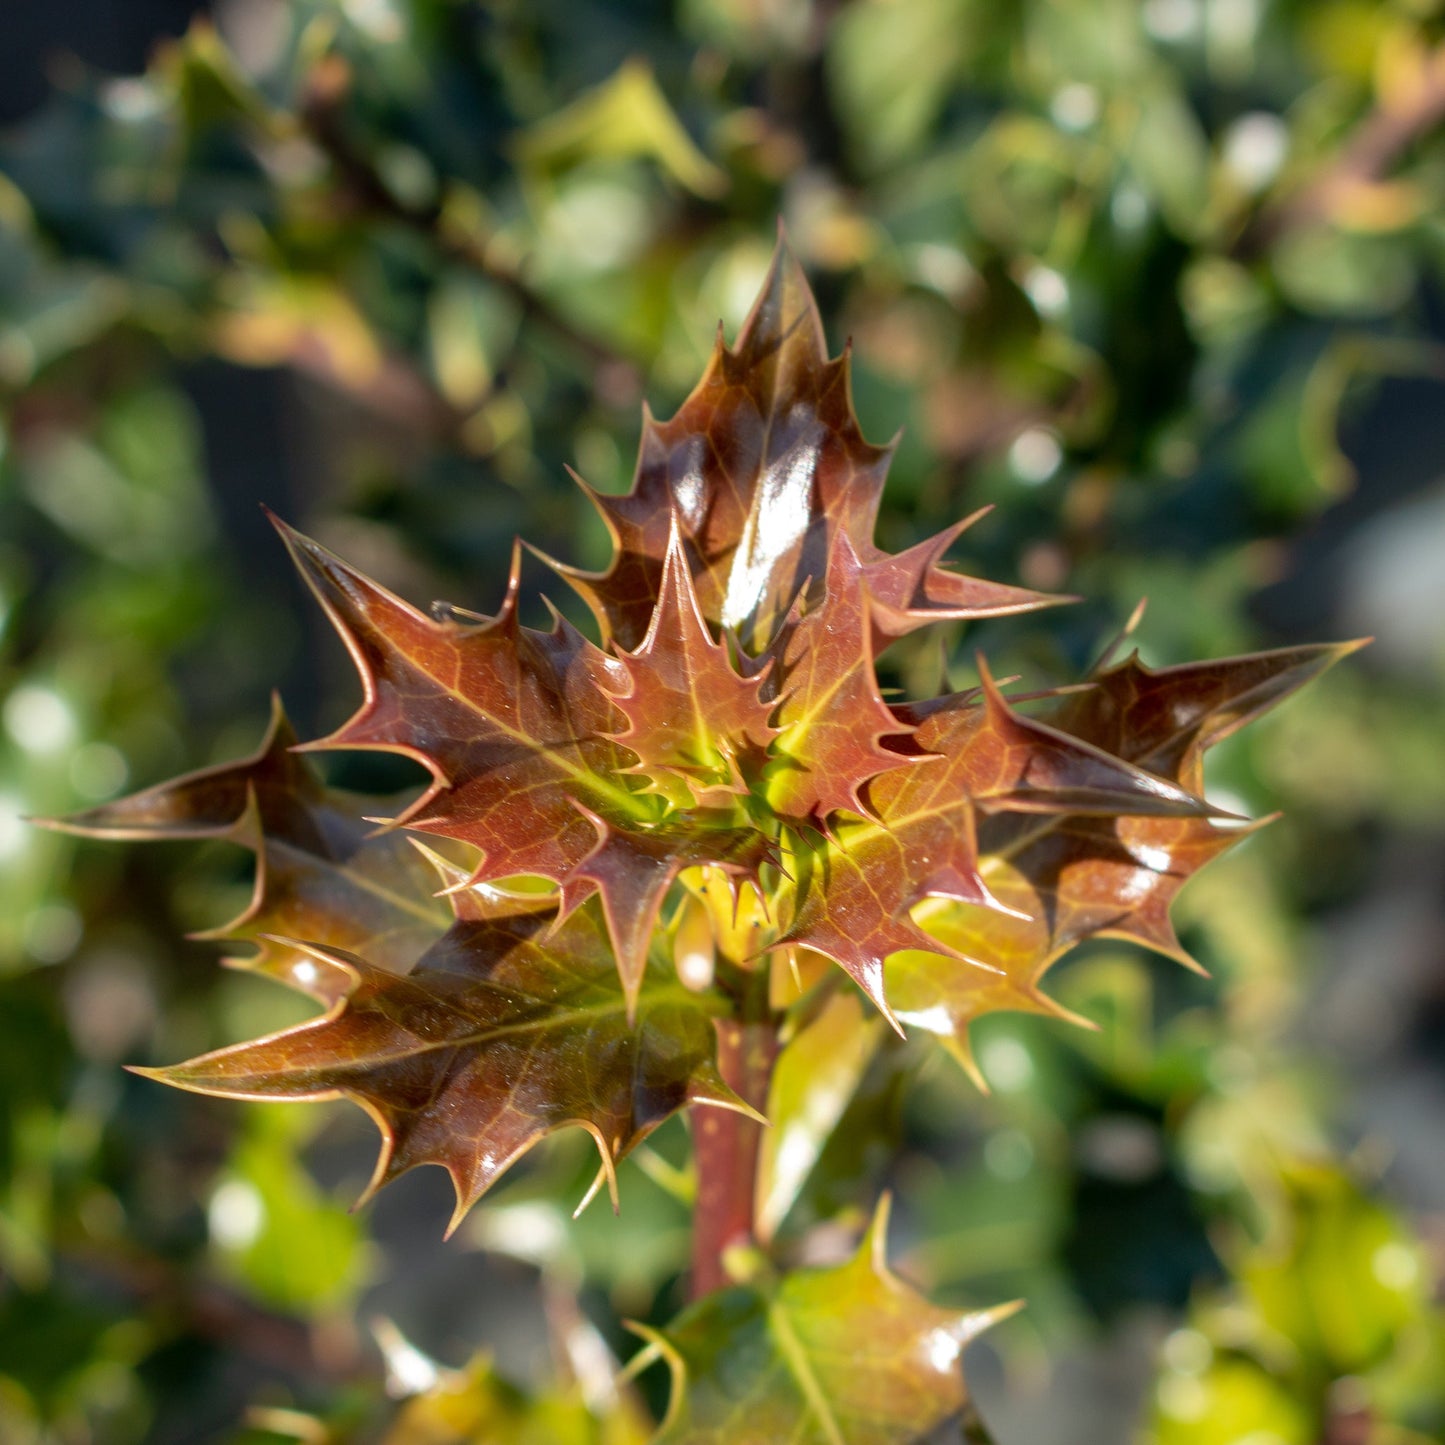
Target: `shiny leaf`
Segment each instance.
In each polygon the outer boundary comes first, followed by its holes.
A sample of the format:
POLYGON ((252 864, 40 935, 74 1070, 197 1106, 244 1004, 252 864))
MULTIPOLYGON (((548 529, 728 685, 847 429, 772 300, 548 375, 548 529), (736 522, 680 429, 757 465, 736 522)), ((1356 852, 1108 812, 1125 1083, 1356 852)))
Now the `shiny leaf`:
POLYGON ((755 776, 776 730, 768 722, 772 707, 761 695, 762 673, 744 676, 733 667, 724 644, 713 640, 700 610, 679 533, 674 529, 666 557, 660 591, 645 640, 635 651, 623 654, 629 689, 613 699, 629 724, 618 738, 640 757, 640 769, 649 775, 658 791, 667 793, 669 776, 683 785, 683 794, 671 793, 685 807, 715 791, 745 792, 744 773, 755 776))
POLYGON ((1012 710, 986 673, 983 697, 930 711, 922 718, 912 740, 920 753, 907 767, 884 774, 870 785, 867 799, 876 821, 838 826, 836 843, 798 853, 785 941, 820 951, 838 962, 884 1010, 884 967, 887 957, 903 950, 932 949, 954 955, 956 971, 999 968, 985 951, 971 952, 930 936, 911 918, 910 909, 929 898, 947 898, 1006 912, 1017 905, 994 892, 983 871, 985 851, 978 830, 996 815, 1005 815, 1009 827, 1051 833, 1055 817, 1131 815, 1202 816, 1209 806, 1183 789, 1012 710))
POLYGON ((777 716, 780 735, 772 757, 766 789, 769 804, 783 819, 821 826, 837 810, 867 811, 860 789, 886 770, 907 766, 908 760, 884 745, 884 739, 907 730, 881 699, 873 667, 870 608, 860 562, 845 532, 832 538, 822 599, 781 634, 779 665, 771 682, 780 695, 777 716))
POLYGON ((481 1358, 460 1371, 445 1371, 431 1388, 407 1401, 382 1439, 382 1445, 471 1445, 484 1441, 489 1445, 643 1445, 649 1433, 637 1409, 621 1399, 608 1402, 609 1408, 599 1408, 573 1386, 529 1393, 499 1375, 489 1360, 481 1358))
POLYGON ((640 989, 635 1026, 631 1025, 598 910, 590 905, 557 922, 551 900, 508 895, 480 884, 453 892, 456 923, 404 978, 339 950, 297 944, 331 980, 334 1003, 325 1015, 262 1039, 225 1048, 170 1068, 138 1071, 196 1092, 236 1098, 308 1100, 345 1096, 363 1107, 382 1130, 383 1147, 367 1195, 417 1164, 437 1164, 449 1171, 458 1199, 452 1226, 510 1164, 549 1132, 575 1124, 592 1134, 610 1179, 616 1162, 673 1112, 689 1103, 744 1109, 715 1071, 715 1034, 705 1006, 659 965, 649 970, 640 989))
MULTIPOLYGON (((1076 942, 1096 934, 1129 939, 1195 968, 1174 931, 1169 912, 1179 891, 1198 869, 1251 834, 1254 827, 1196 812, 1091 814, 1070 810, 1050 819, 1001 813, 980 825, 979 876, 1002 910, 935 902, 921 912, 923 927, 950 948, 1002 970, 998 976, 960 970, 941 957, 916 950, 895 958, 886 972, 889 997, 902 1021, 936 1033, 981 1086, 983 1082, 968 1046, 968 1023, 998 1010, 1034 1012, 1078 1021, 1041 990, 1041 981, 1052 964, 1076 942)), ((1097 673, 1088 688, 1067 694, 1054 709, 1054 728, 1195 793, 1203 787, 1203 751, 1269 709, 1358 645, 1294 648, 1150 671, 1134 657, 1097 673)))
MULTIPOLYGON (((371 1112, 385 1135, 375 1185, 418 1162, 449 1169, 462 1211, 517 1155, 550 1130, 578 1124, 596 1138, 607 1170, 666 1116, 690 1102, 739 1106, 716 1071, 714 1023, 766 1002, 756 980, 817 978, 831 958, 890 1021, 934 1032, 969 1069, 968 1024, 1001 1008, 1067 1016, 1041 989, 1046 970, 1073 944, 1100 933, 1128 937, 1187 961, 1168 916, 1176 892, 1197 869, 1248 832, 1204 800, 1201 753, 1348 650, 1302 649, 1151 672, 1132 659, 1062 692, 1037 694, 1044 721, 1006 700, 981 658, 979 689, 911 702, 885 702, 874 667, 877 649, 928 622, 1019 612, 1050 599, 949 572, 943 554, 973 518, 894 556, 872 538, 890 449, 865 442, 851 406, 847 357, 827 358, 818 310, 797 263, 782 245, 734 347, 719 342, 703 379, 672 421, 645 420, 637 474, 627 495, 594 497, 616 545, 602 573, 559 568, 590 603, 602 634, 595 644, 557 615, 548 632, 521 625, 519 551, 493 617, 439 604, 423 613, 281 523, 282 537, 356 662, 364 698, 349 722, 308 748, 368 748, 406 755, 431 773, 431 785, 382 832, 319 787, 280 722, 256 759, 191 777, 72 821, 83 832, 236 836, 261 856, 257 900, 231 933, 264 937, 267 965, 331 1005, 322 1019, 158 1073, 183 1087, 247 1097, 351 1097, 371 1112), (443 938, 405 828, 446 839, 468 857, 439 863, 459 917, 443 938), (501 892, 521 875, 552 885, 547 892, 501 892)), ((778 1225, 867 1050, 853 1022, 807 1084, 780 1070, 782 1134, 763 1177, 764 1233, 778 1225)))
POLYGON ((480 621, 452 609, 438 621, 423 615, 312 542, 278 523, 298 565, 353 654, 365 687, 365 701, 352 719, 313 748, 380 748, 413 757, 433 774, 433 786, 398 820, 413 828, 470 843, 483 853, 473 877, 480 882, 531 874, 560 884, 564 910, 599 892, 628 1002, 641 986, 648 940, 665 891, 682 868, 706 861, 748 875, 769 852, 765 838, 714 814, 663 816, 662 803, 635 790, 636 755, 614 740, 627 724, 613 697, 630 689, 625 663, 601 651, 559 618, 549 634, 518 622, 516 570, 500 613, 480 621))
POLYGON ((256 753, 237 762, 200 770, 80 814, 49 822, 49 826, 90 837, 133 840, 222 838, 242 844, 257 854, 256 876, 251 903, 238 918, 201 936, 255 943, 257 954, 228 960, 236 965, 270 974, 328 1002, 335 976, 282 939, 298 938, 340 949, 364 949, 373 965, 404 973, 447 928, 451 916, 446 904, 435 897, 436 874, 402 833, 380 829, 370 819, 394 806, 388 801, 328 789, 308 759, 294 751, 298 738, 276 699, 266 737, 256 753))
POLYGON ((672 1370, 674 1396, 655 1445, 773 1445, 781 1440, 803 1445, 904 1445, 959 1417, 968 1403, 960 1357, 967 1343, 1014 1310, 1009 1306, 969 1314, 936 1307, 889 1270, 885 1255, 888 1212, 885 1200, 854 1259, 838 1267, 797 1271, 772 1280, 735 1286, 704 1298, 661 1332, 644 1332, 672 1370))
POLYGON ((662 423, 647 415, 635 477, 627 496, 604 495, 581 483, 613 536, 616 554, 604 573, 588 573, 554 563, 593 608, 605 635, 625 647, 638 647, 648 630, 675 519, 687 548, 699 604, 707 621, 734 629, 755 653, 766 647, 804 583, 821 590, 835 534, 851 542, 869 591, 886 606, 890 636, 938 619, 992 616, 1028 610, 1054 600, 1020 588, 976 580, 943 569, 939 558, 961 528, 895 557, 879 550, 872 535, 891 449, 864 440, 851 404, 848 355, 828 359, 818 308, 796 259, 780 245, 757 301, 733 347, 718 339, 706 374, 674 417, 662 423))
POLYGON ((882 1033, 882 1020, 865 1015, 859 999, 852 993, 839 993, 782 1049, 774 1069, 766 1111, 772 1126, 763 1137, 758 1165, 756 1223, 761 1238, 770 1239, 789 1212, 843 1115, 875 1053, 882 1033))

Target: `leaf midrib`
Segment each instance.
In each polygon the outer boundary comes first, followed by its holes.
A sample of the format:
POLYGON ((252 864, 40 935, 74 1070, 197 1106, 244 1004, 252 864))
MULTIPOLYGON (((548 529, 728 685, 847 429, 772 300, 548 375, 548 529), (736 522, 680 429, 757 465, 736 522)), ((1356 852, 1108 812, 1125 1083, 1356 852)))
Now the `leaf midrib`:
MULTIPOLYGON (((573 730, 565 740, 542 741, 531 734, 513 727, 505 718, 491 711, 428 668, 419 666, 407 653, 398 647, 396 651, 406 662, 431 681, 439 690, 466 710, 485 721, 500 733, 552 767, 554 771, 565 774, 596 793, 604 794, 617 803, 630 807, 636 803, 637 794, 614 783, 610 777, 570 761, 569 751, 591 741, 611 741, 602 734, 590 734, 579 737, 573 730)), ((555 694, 567 708, 565 696, 559 691, 555 694)), ((454 786, 448 778, 447 787, 454 786)))
POLYGON ((841 1427, 829 1404, 802 1343, 796 1335, 786 1310, 775 1298, 767 1303, 768 1323, 784 1363, 831 1445, 846 1445, 846 1440, 841 1427))
MULTIPOLYGON (((370 1054, 345 1061, 346 1068, 371 1068, 423 1057, 429 1054, 460 1049, 479 1049, 504 1038, 565 1031, 626 1013, 626 1000, 619 998, 614 1002, 548 1013, 531 1019, 487 1028, 474 1033, 420 1041, 414 1046, 387 1052, 370 1054)), ((708 1012, 700 998, 679 986, 663 985, 639 1010, 635 1033, 640 1039, 646 1015, 667 1004, 691 1003, 703 1013, 708 1012)), ((344 1011, 336 1019, 325 1015, 298 1027, 302 1030, 335 1024, 347 1016, 344 1011)), ((315 1074, 314 1066, 286 1072, 301 1075, 315 1074)))
POLYGON ((274 836, 263 839, 266 851, 289 852, 300 857, 315 860, 329 871, 340 876, 350 887, 374 897, 396 910, 410 914, 419 921, 429 924, 440 923, 445 929, 447 914, 444 906, 436 906, 437 901, 429 895, 425 900, 395 892, 380 882, 363 874, 349 862, 341 862, 299 847, 274 836))

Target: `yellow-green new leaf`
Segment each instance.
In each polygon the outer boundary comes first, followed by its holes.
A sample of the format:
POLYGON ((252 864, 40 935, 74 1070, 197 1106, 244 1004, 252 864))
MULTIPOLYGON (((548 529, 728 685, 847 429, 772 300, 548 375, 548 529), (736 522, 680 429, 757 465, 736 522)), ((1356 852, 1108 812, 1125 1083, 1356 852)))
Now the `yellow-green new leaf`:
POLYGON ((673 1397, 654 1445, 905 1445, 963 1414, 968 1399, 960 1361, 967 1343, 1017 1308, 1011 1305, 970 1313, 936 1307, 890 1271, 884 1255, 889 1209, 885 1198, 855 1258, 838 1267, 795 1271, 777 1279, 735 1286, 705 1297, 661 1332, 643 1332, 673 1371, 673 1397))

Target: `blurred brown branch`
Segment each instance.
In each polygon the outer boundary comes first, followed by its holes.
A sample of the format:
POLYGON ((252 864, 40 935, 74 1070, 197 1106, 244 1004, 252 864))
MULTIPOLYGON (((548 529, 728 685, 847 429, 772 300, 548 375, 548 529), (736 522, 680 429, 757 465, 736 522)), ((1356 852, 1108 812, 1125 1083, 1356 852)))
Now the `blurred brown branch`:
POLYGON ((1341 148, 1302 186, 1259 212, 1241 233, 1233 248, 1237 257, 1248 259, 1263 253, 1287 233, 1334 219, 1363 191, 1386 180, 1395 164, 1410 146, 1436 129, 1445 119, 1445 46, 1438 46, 1401 63, 1407 83, 1394 90, 1366 116, 1341 148))

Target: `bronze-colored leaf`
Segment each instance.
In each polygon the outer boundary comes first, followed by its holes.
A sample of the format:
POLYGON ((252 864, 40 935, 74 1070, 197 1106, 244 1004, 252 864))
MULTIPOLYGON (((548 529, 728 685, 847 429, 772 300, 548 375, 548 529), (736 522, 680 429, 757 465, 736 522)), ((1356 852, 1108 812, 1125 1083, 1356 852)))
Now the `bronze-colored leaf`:
POLYGON ((981 842, 978 829, 1000 814, 1009 828, 1051 832, 1059 816, 1201 817, 1211 813, 1207 804, 1184 789, 1053 728, 1020 715, 1007 705, 985 668, 982 700, 926 713, 911 741, 921 754, 906 767, 881 775, 867 789, 873 821, 839 825, 832 843, 800 851, 794 868, 796 883, 785 897, 791 915, 783 941, 815 949, 838 961, 885 1012, 884 965, 888 956, 906 949, 953 953, 959 967, 1000 968, 985 949, 964 949, 921 929, 909 912, 926 898, 945 898, 1034 918, 1033 900, 1009 897, 984 870, 984 855, 997 851, 981 842))
POLYGON ((943 559, 956 539, 993 509, 987 506, 900 554, 880 554, 870 560, 864 574, 871 603, 870 612, 876 649, 927 624, 943 620, 1005 616, 1069 602, 1075 599, 1038 593, 961 574, 943 566, 943 559))
POLYGON ((960 1358, 966 1344, 1015 1310, 1015 1305, 970 1313, 936 1307, 889 1270, 885 1255, 888 1209, 884 1200, 855 1258, 839 1267, 796 1271, 778 1279, 736 1286, 705 1297, 661 1332, 642 1331, 673 1372, 673 1401, 654 1445, 907 1445, 961 1415, 968 1401, 960 1358))
POLYGON ((548 1133, 574 1125, 593 1135, 610 1180, 617 1161, 671 1114, 689 1103, 748 1110, 721 1080, 715 1065, 716 1039, 706 1002, 681 987, 664 965, 649 967, 638 993, 635 1024, 631 1025, 599 910, 592 903, 557 921, 554 900, 505 894, 482 884, 452 892, 457 921, 407 976, 398 977, 349 952, 295 944, 332 977, 334 1002, 326 1015, 258 1040, 225 1048, 173 1067, 138 1072, 196 1092, 234 1098, 308 1100, 347 1097, 363 1107, 382 1130, 383 1146, 367 1195, 417 1164, 440 1164, 452 1178, 458 1200, 451 1227, 511 1163, 548 1133))
POLYGON ((641 985, 649 936, 665 891, 681 868, 705 861, 744 871, 769 851, 765 837, 710 815, 668 815, 663 800, 642 791, 632 772, 639 758, 616 740, 628 724, 613 698, 630 690, 626 663, 596 648, 559 617, 549 634, 525 627, 516 618, 516 565, 503 607, 495 617, 478 621, 428 618, 305 537, 277 523, 304 575, 344 639, 361 674, 366 696, 358 712, 333 735, 308 747, 384 749, 410 756, 431 771, 434 785, 397 821, 419 830, 466 842, 481 851, 477 882, 530 874, 559 884, 565 910, 599 891, 624 989, 631 1002, 641 985))
POLYGON ((447 928, 452 913, 436 894, 435 873, 401 832, 380 830, 370 818, 395 806, 385 799, 366 798, 328 788, 307 758, 294 751, 298 739, 277 698, 266 737, 256 753, 234 763, 204 769, 48 825, 74 834, 109 839, 224 838, 254 850, 257 861, 252 900, 239 917, 200 936, 255 943, 257 954, 227 960, 234 965, 267 973, 328 1002, 334 976, 279 938, 302 937, 336 949, 364 949, 374 965, 404 973, 447 928))
MULTIPOLYGON (((927 932, 955 950, 1000 968, 999 976, 965 972, 938 955, 916 950, 893 958, 886 973, 888 995, 901 1021, 936 1033, 981 1086, 984 1082, 968 1046, 968 1024, 998 1010, 1037 1012, 1081 1022, 1042 991, 1041 982, 1053 963, 1078 941, 1096 935, 1125 938, 1197 968, 1180 943, 1169 916, 1176 896, 1194 872, 1260 827, 1197 814, 1094 816, 1072 813, 1052 818, 999 815, 983 822, 979 835, 980 873, 990 893, 1011 912, 939 902, 920 920, 927 932)), ((1203 787, 1203 751, 1280 701, 1357 647, 1358 643, 1281 650, 1151 671, 1135 656, 1094 676, 1091 687, 1069 692, 1056 707, 1052 723, 1060 730, 1196 792, 1203 787)))
POLYGON ((599 494, 578 479, 612 534, 616 552, 607 570, 596 575, 553 563, 590 604, 606 636, 625 648, 639 647, 648 629, 661 581, 674 515, 687 545, 698 601, 708 622, 733 629, 754 652, 766 647, 805 581, 821 587, 835 534, 848 537, 871 593, 887 607, 887 636, 935 619, 995 616, 1046 605, 1057 599, 948 572, 939 561, 962 527, 896 557, 883 553, 872 538, 891 449, 864 440, 851 404, 848 353, 829 360, 818 309, 798 262, 780 242, 754 308, 731 349, 719 338, 702 380, 673 418, 662 423, 647 414, 633 487, 625 497, 599 494))
MULTIPOLYGON (((307 944, 266 942, 265 964, 332 1005, 323 1019, 158 1074, 192 1089, 254 1097, 352 1097, 373 1113, 386 1140, 376 1182, 420 1161, 449 1168, 463 1209, 519 1152, 551 1129, 578 1124, 596 1137, 608 1167, 667 1115, 690 1101, 739 1106, 716 1074, 712 1020, 769 1008, 761 984, 839 964, 887 1017, 933 1031, 972 1070, 966 1031, 974 1018, 1005 1008, 1067 1016, 1042 989, 1047 969, 1080 939, 1113 933, 1188 961, 1169 919, 1180 886, 1249 830, 1203 800, 1202 752, 1349 650, 1309 647, 1151 672, 1134 657, 1075 688, 1033 696, 1051 709, 1040 722, 1005 700, 981 659, 978 691, 886 704, 873 665, 878 648, 930 621, 1020 612, 1050 599, 949 572, 943 555, 972 518, 895 556, 872 537, 890 450, 864 440, 849 398, 848 355, 828 359, 818 312, 796 260, 780 245, 756 305, 732 348, 719 341, 702 381, 670 422, 646 418, 635 480, 626 496, 593 497, 616 543, 610 565, 595 575, 559 568, 590 603, 602 632, 594 644, 558 616, 549 632, 520 624, 518 555, 497 615, 412 607, 285 525, 279 530, 356 662, 365 696, 349 722, 310 748, 379 748, 420 762, 432 783, 384 832, 370 832, 360 805, 323 791, 279 721, 261 754, 72 819, 71 828, 120 836, 230 836, 256 849, 258 894, 229 936, 285 935, 307 944), (476 851, 470 872, 442 863, 459 916, 445 935, 403 828, 476 851), (660 928, 665 898, 686 873, 687 904, 660 928), (497 891, 518 874, 553 885, 545 895, 497 891), (685 962, 691 992, 674 975, 671 958, 685 962)), ((810 1313, 813 1284, 786 1282, 732 1296, 764 1360, 794 1305, 822 1340, 834 1324, 810 1313)), ((851 1266, 843 1292, 894 1318, 902 1290, 877 1263, 851 1266)), ((772 1161, 766 1232, 802 1182, 772 1161)), ((851 1011, 840 1034, 858 1056, 837 1074, 834 1103, 866 1055, 851 1011)), ((846 1438, 804 1409, 795 1438, 846 1438)))
POLYGON ((1342 644, 1302 646, 1151 670, 1135 654, 1092 678, 1093 686, 1070 694, 1054 718, 1057 727, 1192 788, 1199 782, 1197 767, 1204 751, 1240 729, 1362 645, 1361 641, 1342 644))
POLYGON ((771 757, 765 791, 770 807, 784 820, 822 827, 837 810, 868 811, 860 793, 865 784, 887 770, 908 767, 912 760, 885 746, 883 739, 909 731, 883 702, 873 669, 871 612, 861 564, 847 535, 841 531, 832 539, 822 597, 781 632, 778 660, 769 683, 780 694, 776 719, 780 732, 771 757))
POLYGON ((765 676, 756 669, 747 677, 734 668, 724 644, 713 640, 699 607, 680 535, 674 523, 664 565, 659 594, 645 639, 635 651, 622 654, 628 679, 628 690, 613 699, 629 725, 617 738, 640 757, 639 769, 651 777, 654 787, 682 807, 709 800, 716 793, 743 793, 747 786, 744 774, 755 778, 777 729, 770 724, 771 705, 759 692, 765 676))

